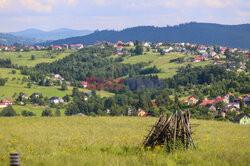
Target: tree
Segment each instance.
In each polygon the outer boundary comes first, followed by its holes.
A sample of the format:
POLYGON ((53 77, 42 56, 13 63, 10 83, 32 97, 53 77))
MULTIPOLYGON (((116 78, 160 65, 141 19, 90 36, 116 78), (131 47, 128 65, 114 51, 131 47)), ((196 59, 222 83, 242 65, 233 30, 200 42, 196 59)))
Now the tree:
POLYGON ((142 55, 143 53, 143 46, 140 44, 136 46, 135 50, 135 54, 138 55, 142 55))
POLYGON ((35 114, 33 112, 24 110, 25 111, 22 111, 21 115, 24 116, 35 116, 35 114))
POLYGON ((33 55, 31 55, 31 60, 35 60, 35 56, 33 55))
POLYGON ((63 97, 63 99, 65 102, 69 102, 70 100, 70 98, 68 94, 67 95, 63 97))
POLYGON ((6 82, 7 81, 3 78, 0 78, 0 86, 4 86, 6 82))
POLYGON ((42 112, 42 116, 53 116, 52 111, 50 109, 46 109, 42 112))
POLYGON ((0 116, 6 116, 8 117, 12 116, 16 116, 17 115, 15 111, 11 105, 8 105, 7 107, 3 109, 3 110, 0 114, 0 116))
POLYGON ((16 70, 12 70, 11 74, 12 72, 12 74, 16 74, 16 70))
POLYGON ((28 88, 31 88, 32 87, 32 83, 29 82, 27 85, 28 88))
POLYGON ((61 113, 59 109, 56 110, 54 115, 57 116, 61 116, 61 113))
POLYGON ((225 103, 222 101, 218 102, 215 104, 216 109, 220 110, 221 111, 225 109, 225 103))
POLYGON ((61 90, 68 90, 68 88, 65 80, 62 81, 61 90))

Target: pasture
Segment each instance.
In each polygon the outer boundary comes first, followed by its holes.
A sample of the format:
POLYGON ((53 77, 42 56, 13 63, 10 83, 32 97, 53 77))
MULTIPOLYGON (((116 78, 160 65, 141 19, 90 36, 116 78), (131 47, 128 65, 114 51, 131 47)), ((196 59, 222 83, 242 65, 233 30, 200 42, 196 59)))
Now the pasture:
POLYGON ((70 166, 81 165, 158 165, 230 165, 248 165, 250 162, 249 153, 250 155, 250 125, 244 125, 234 124, 230 122, 224 122, 197 120, 192 120, 191 123, 199 123, 200 125, 194 128, 194 139, 197 149, 179 150, 169 153, 163 147, 157 147, 154 151, 141 149, 141 145, 144 137, 157 119, 153 118, 125 117, 43 117, 36 117, 28 118, 20 117, 6 118, 0 117, 0 165, 9 165, 9 152, 20 152, 21 156, 22 165, 31 166, 35 165, 39 166, 46 165, 66 165, 70 166))
POLYGON ((186 66, 187 64, 191 64, 194 66, 204 66, 210 64, 212 64, 212 62, 207 62, 209 61, 204 62, 194 63, 190 62, 186 62, 186 60, 192 57, 196 57, 195 55, 189 56, 186 55, 181 53, 168 53, 164 55, 161 55, 158 53, 147 52, 147 54, 129 57, 126 57, 122 63, 127 63, 134 64, 142 62, 148 63, 151 62, 148 67, 147 65, 145 68, 152 67, 155 65, 157 68, 161 69, 161 73, 158 73, 159 78, 169 78, 175 75, 178 70, 178 68, 186 66), (178 58, 182 58, 182 56, 185 60, 185 62, 183 63, 170 62, 170 60, 178 58))
POLYGON ((41 63, 50 63, 57 60, 61 59, 75 52, 77 50, 70 50, 60 51, 52 50, 50 51, 38 51, 20 52, 0 52, 0 59, 11 59, 12 63, 20 66, 24 66, 33 67, 38 64, 41 63), (31 57, 33 54, 35 58, 33 61, 31 58, 31 57))
MULTIPOLYGON (((33 84, 30 89, 29 87, 28 89, 27 84, 29 82, 24 82, 22 81, 23 77, 29 78, 27 77, 29 76, 22 75, 19 70, 16 70, 16 74, 11 73, 13 69, 1 68, 0 69, 0 78, 8 78, 8 80, 5 86, 0 86, 0 98, 10 98, 17 97, 17 95, 21 92, 25 93, 29 96, 33 93, 37 92, 42 93, 44 97, 54 97, 52 96, 62 97, 66 95, 67 94, 72 94, 72 90, 74 88, 70 86, 67 88, 69 89, 64 91, 60 90, 61 86, 49 86, 51 87, 44 86, 40 86, 33 84)), ((101 96, 102 97, 109 97, 114 95, 115 94, 105 91, 100 90, 102 91, 97 91, 97 94, 101 96)), ((90 90, 86 89, 79 89, 82 91, 86 92, 90 92, 90 90)))

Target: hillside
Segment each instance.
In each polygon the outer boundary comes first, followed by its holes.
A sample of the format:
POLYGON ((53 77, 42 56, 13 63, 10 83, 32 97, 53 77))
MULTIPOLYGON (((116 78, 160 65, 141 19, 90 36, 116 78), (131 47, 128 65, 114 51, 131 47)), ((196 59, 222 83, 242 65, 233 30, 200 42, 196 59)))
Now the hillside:
POLYGON ((227 46, 231 47, 250 48, 250 24, 234 25, 224 25, 208 23, 199 23, 191 22, 193 23, 182 24, 175 26, 160 27, 146 26, 142 26, 131 28, 126 29, 119 31, 108 30, 100 31, 96 31, 93 33, 85 36, 68 38, 66 39, 54 41, 50 43, 43 43, 46 44, 52 44, 57 45, 66 43, 71 44, 82 43, 86 45, 93 44, 98 41, 103 41, 116 42, 120 40, 125 42, 138 40, 142 41, 163 42, 186 42, 199 44, 212 45, 216 44, 217 45, 227 46))
POLYGON ((16 43, 25 44, 31 45, 32 44, 36 43, 41 42, 41 40, 37 40, 32 38, 18 37, 10 34, 4 33, 0 33, 0 44, 8 45, 12 45, 16 43))
POLYGON ((91 33, 92 33, 92 31, 86 30, 75 30, 64 28, 60 29, 58 29, 50 31, 44 31, 37 29, 28 29, 23 31, 15 32, 10 32, 10 34, 17 36, 24 37, 33 38, 46 41, 47 40, 55 40, 67 38, 71 37, 87 35, 91 33))

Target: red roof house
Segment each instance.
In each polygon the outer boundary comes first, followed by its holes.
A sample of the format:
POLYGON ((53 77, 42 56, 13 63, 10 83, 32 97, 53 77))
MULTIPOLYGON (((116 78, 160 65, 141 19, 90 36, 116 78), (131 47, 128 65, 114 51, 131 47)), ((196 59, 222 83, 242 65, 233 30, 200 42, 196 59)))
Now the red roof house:
POLYGON ((13 100, 9 99, 3 99, 2 102, 4 104, 12 104, 13 102, 13 100))

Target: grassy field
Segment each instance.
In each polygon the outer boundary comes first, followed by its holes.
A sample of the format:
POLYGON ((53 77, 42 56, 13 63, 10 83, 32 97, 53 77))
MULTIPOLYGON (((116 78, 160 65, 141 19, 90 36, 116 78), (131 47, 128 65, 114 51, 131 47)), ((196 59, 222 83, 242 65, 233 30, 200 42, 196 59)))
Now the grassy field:
MULTIPOLYGON (((24 82, 22 85, 22 78, 28 76, 21 75, 19 70, 16 70, 16 74, 11 74, 12 69, 0 68, 0 77, 3 78, 8 78, 8 80, 5 86, 0 86, 0 100, 1 98, 1 97, 8 98, 12 98, 12 97, 16 92, 17 96, 20 92, 23 92, 30 96, 31 94, 35 92, 39 92, 43 94, 44 97, 54 97, 52 96, 62 97, 66 95, 67 94, 71 94, 72 92, 73 87, 67 87, 70 89, 64 91, 60 90, 60 87, 55 87, 57 86, 52 87, 48 87, 42 86, 34 85, 33 84, 31 88, 27 88, 27 82, 24 82)), ((101 96, 102 97, 109 97, 115 95, 112 93, 110 93, 106 91, 97 91, 97 94, 101 96)), ((91 90, 85 89, 81 89, 81 91, 88 92, 91 90)))
POLYGON ((77 50, 65 50, 64 52, 54 51, 38 51, 20 52, 0 52, 0 59, 5 59, 10 58, 13 64, 17 64, 21 66, 23 66, 34 67, 36 64, 46 62, 46 63, 50 63, 56 60, 61 59, 75 52, 77 50), (31 60, 31 56, 33 55, 35 56, 35 60, 31 60))
POLYGON ((180 64, 175 62, 171 63, 170 64, 170 60, 178 58, 183 57, 187 60, 188 58, 195 57, 194 55, 192 56, 188 56, 184 54, 180 53, 168 53, 164 55, 163 56, 158 53, 147 52, 149 53, 145 55, 143 55, 130 57, 126 57, 123 63, 129 63, 133 64, 142 62, 146 62, 147 63, 151 61, 150 65, 145 68, 150 67, 156 65, 156 67, 162 70, 162 72, 157 74, 160 78, 168 78, 174 76, 179 68, 188 64, 192 64, 194 66, 204 66, 212 63, 210 62, 198 62, 200 63, 185 62, 180 64))
POLYGON ((199 123, 200 125, 194 129, 194 139, 197 149, 179 150, 168 154, 164 149, 158 148, 153 151, 146 151, 141 149, 141 145, 144 137, 157 118, 122 117, 58 117, 46 118, 36 117, 30 118, 16 117, 14 118, 1 118, 0 123, 0 165, 9 165, 9 153, 14 151, 20 152, 21 156, 22 165, 30 166, 51 165, 105 165, 161 165, 226 165, 248 165, 250 162, 249 153, 250 155, 250 126, 235 124, 228 122, 205 121, 199 120, 192 120, 192 123, 199 123))

